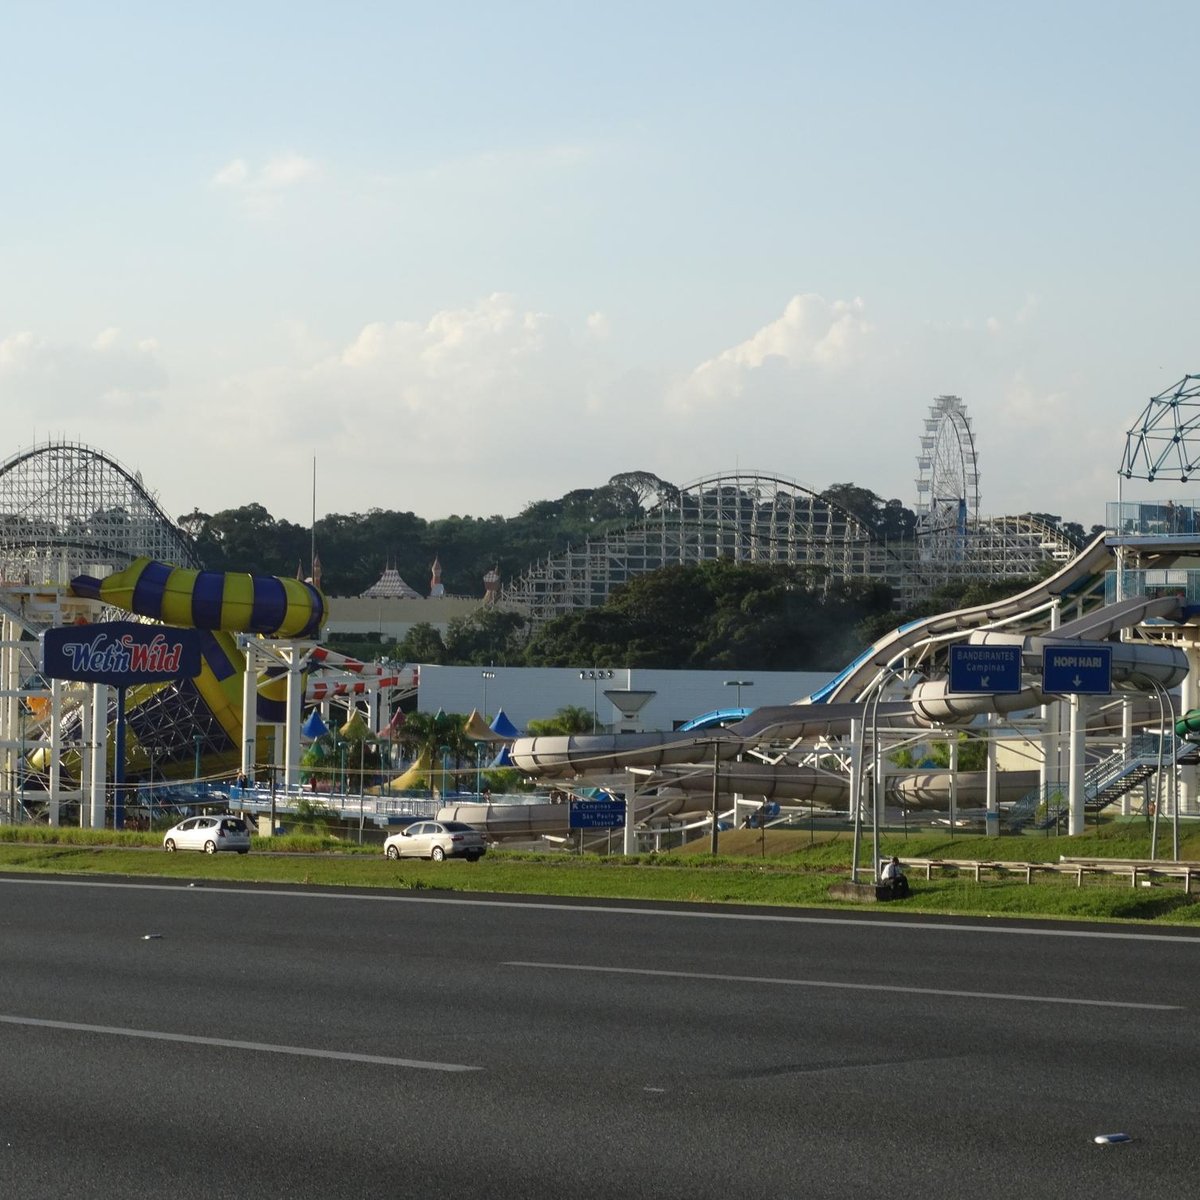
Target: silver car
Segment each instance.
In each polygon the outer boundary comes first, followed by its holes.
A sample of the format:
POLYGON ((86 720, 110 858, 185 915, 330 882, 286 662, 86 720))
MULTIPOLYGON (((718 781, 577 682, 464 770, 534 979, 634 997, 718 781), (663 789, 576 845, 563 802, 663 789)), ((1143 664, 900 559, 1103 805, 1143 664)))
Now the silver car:
POLYGON ((388 859, 396 860, 406 857, 428 858, 438 863, 448 857, 462 857, 471 862, 478 861, 486 852, 486 842, 483 834, 473 826, 458 821, 418 821, 386 839, 383 850, 388 859))
POLYGON ((164 836, 163 847, 169 853, 178 850, 196 850, 211 854, 221 851, 233 851, 243 855, 249 851, 251 844, 251 834, 246 821, 240 817, 222 816, 201 816, 188 818, 168 830, 164 836))

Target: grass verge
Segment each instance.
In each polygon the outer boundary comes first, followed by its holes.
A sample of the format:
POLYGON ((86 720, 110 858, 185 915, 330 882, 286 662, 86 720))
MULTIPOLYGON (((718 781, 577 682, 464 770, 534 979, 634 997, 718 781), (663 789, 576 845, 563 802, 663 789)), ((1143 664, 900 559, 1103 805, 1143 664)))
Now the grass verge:
MULTIPOLYGON (((255 852, 248 855, 164 854, 157 835, 5 826, 0 829, 0 870, 37 873, 116 875, 231 882, 578 897, 836 909, 856 906, 830 899, 829 885, 848 876, 851 839, 841 832, 818 839, 793 831, 769 831, 765 847, 756 831, 736 831, 723 835, 721 856, 715 857, 693 846, 666 854, 627 858, 493 851, 480 863, 387 862, 376 847, 361 848, 314 837, 255 840, 255 852)), ((931 881, 916 878, 912 897, 888 906, 890 911, 1145 922, 1200 925, 1200 895, 1185 896, 1181 884, 1171 881, 1134 889, 1116 879, 1087 878, 1081 888, 1065 876, 1031 883, 989 878, 978 884, 963 877, 938 877, 931 881)), ((915 857, 1042 861, 1065 855, 1093 857, 1146 857, 1139 831, 1116 827, 1076 838, 966 838, 934 833, 905 839, 891 833, 880 842, 881 854, 915 857)))

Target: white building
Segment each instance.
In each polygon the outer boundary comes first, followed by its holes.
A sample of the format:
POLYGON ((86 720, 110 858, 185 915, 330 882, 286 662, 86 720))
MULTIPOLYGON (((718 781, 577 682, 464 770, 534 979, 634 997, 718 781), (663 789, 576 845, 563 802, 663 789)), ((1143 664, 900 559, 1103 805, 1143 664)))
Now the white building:
POLYGON ((531 719, 547 719, 568 705, 594 711, 598 728, 619 732, 673 730, 691 719, 716 710, 788 704, 807 696, 829 680, 834 672, 682 671, 625 668, 559 667, 549 668, 436 666, 422 664, 419 669, 418 711, 467 713, 476 708, 490 721, 500 709, 523 731, 531 719))

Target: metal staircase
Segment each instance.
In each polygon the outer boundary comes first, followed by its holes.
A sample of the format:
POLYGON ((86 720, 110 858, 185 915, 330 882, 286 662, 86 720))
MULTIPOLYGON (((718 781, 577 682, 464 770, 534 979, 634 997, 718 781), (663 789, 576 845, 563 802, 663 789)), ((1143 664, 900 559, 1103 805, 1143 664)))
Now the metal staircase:
MULTIPOLYGON (((1128 754, 1120 747, 1088 769, 1084 777, 1084 811, 1096 813, 1141 785, 1158 772, 1160 759, 1159 735, 1143 734, 1132 738, 1128 754)), ((1056 825, 1069 814, 1068 790, 1064 783, 1041 785, 1016 801, 1005 814, 1004 825, 1009 832, 1017 832, 1028 826, 1043 830, 1056 825)), ((1194 746, 1171 735, 1162 747, 1162 762, 1169 764, 1179 761, 1194 750, 1194 746)))

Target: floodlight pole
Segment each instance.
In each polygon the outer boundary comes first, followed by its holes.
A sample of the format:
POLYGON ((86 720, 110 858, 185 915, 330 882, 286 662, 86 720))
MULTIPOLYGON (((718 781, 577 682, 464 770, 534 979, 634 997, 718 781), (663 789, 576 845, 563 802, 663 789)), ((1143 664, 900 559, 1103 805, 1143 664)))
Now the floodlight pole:
POLYGON ((719 838, 718 821, 718 793, 719 757, 720 743, 714 740, 713 745, 714 758, 713 763, 712 802, 711 811, 712 823, 711 830, 710 849, 714 858, 718 853, 719 838))

